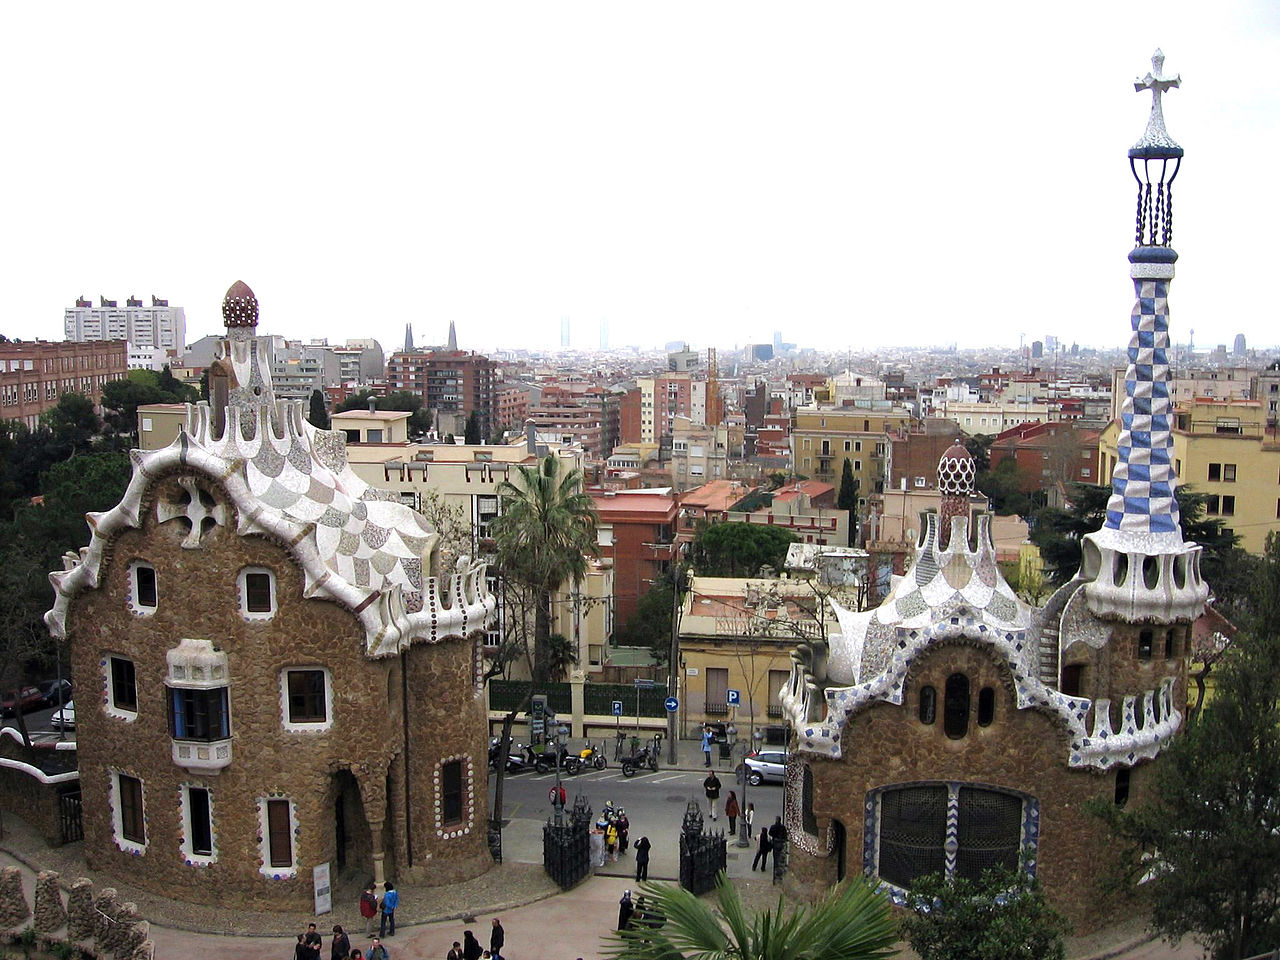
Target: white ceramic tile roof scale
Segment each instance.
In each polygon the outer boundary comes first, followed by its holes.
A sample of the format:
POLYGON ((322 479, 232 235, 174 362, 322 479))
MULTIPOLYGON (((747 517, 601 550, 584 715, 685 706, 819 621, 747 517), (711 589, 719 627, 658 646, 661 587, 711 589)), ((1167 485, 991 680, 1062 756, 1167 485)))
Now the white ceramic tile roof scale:
MULTIPOLYGON (((186 427, 170 447, 153 451, 131 451, 134 474, 120 504, 105 513, 88 515, 93 534, 89 546, 64 558, 64 570, 50 575, 56 594, 55 607, 44 617, 54 637, 65 637, 68 600, 78 592, 97 587, 105 545, 124 528, 141 526, 140 510, 148 487, 160 476, 174 471, 201 475, 226 490, 236 510, 238 535, 266 534, 286 545, 305 572, 305 595, 340 602, 357 614, 366 632, 366 654, 372 657, 395 655, 415 640, 431 642, 478 633, 492 616, 497 602, 486 590, 485 565, 462 557, 445 585, 425 574, 437 536, 423 516, 395 500, 393 493, 372 488, 348 469, 343 434, 315 429, 304 419, 301 401, 277 401, 272 393, 269 366, 252 334, 257 305, 247 287, 238 283, 227 296, 237 293, 235 321, 230 323, 219 362, 229 373, 228 399, 219 433, 210 404, 188 405, 186 427)), ((177 515, 170 504, 156 504, 161 523, 177 515)), ((184 546, 199 547, 196 527, 184 546)))

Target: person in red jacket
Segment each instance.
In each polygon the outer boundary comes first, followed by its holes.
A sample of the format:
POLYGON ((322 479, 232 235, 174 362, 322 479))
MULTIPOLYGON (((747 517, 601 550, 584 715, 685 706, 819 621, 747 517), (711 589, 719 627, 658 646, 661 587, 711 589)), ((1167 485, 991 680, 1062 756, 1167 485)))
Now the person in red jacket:
POLYGON ((378 900, 375 890, 375 884, 371 882, 361 894, 359 902, 360 915, 365 919, 365 937, 371 936, 373 927, 373 921, 378 911, 378 900))

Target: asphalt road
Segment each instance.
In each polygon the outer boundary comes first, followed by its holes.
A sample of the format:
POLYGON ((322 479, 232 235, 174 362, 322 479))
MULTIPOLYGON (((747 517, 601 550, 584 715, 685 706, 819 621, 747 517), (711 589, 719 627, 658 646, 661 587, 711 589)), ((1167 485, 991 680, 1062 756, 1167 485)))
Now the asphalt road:
MULTIPOLYGON (((51 707, 28 712, 23 715, 28 732, 33 736, 37 734, 51 735, 55 740, 59 733, 51 728, 48 722, 58 707, 51 707)), ((2 725, 8 727, 17 727, 17 720, 11 716, 3 719, 2 725)), ((74 730, 67 730, 66 739, 75 740, 74 730)))
MULTIPOLYGON (((607 768, 562 778, 570 806, 578 794, 583 794, 597 818, 608 800, 627 811, 632 842, 647 834, 652 844, 650 878, 671 878, 677 876, 679 832, 689 800, 697 802, 704 818, 704 827, 728 830, 722 807, 730 789, 736 791, 741 805, 744 791, 727 768, 716 770, 722 784, 719 820, 710 822, 703 786, 705 771, 692 772, 670 769, 637 773, 633 778, 624 778, 619 767, 611 761, 607 768)), ((555 773, 528 772, 506 776, 504 788, 504 858, 522 862, 542 863, 541 829, 553 813, 548 793, 555 783, 555 773)), ((764 784, 747 788, 747 800, 754 805, 756 830, 773 823, 782 813, 782 785, 764 784)), ((730 839, 727 850, 729 875, 748 874, 755 851, 754 846, 739 849, 730 839)), ((607 865, 600 873, 632 874, 635 867, 628 852, 617 864, 607 865)), ((494 779, 491 774, 490 797, 492 802, 494 779)))

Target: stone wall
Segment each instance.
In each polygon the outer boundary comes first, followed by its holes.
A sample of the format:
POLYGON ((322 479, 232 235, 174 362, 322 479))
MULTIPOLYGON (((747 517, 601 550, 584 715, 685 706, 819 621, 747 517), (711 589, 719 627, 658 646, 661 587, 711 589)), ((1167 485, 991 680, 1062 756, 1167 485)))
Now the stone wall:
MULTIPOLYGON (((831 762, 807 758, 814 779, 813 808, 825 839, 828 819, 837 819, 845 826, 847 874, 862 872, 866 805, 869 792, 879 787, 915 781, 960 781, 994 786, 1031 795, 1039 800, 1038 875, 1050 900, 1082 932, 1096 927, 1122 905, 1100 894, 1099 883, 1110 859, 1106 826, 1084 808, 1090 799, 1114 800, 1115 773, 1067 768, 1069 739, 1059 720, 1044 711, 1016 709, 1012 677, 1002 661, 981 645, 956 641, 941 643, 922 653, 911 667, 902 707, 879 701, 849 720, 843 733, 843 759, 831 762), (949 739, 943 728, 943 693, 949 674, 966 673, 971 683, 971 707, 967 734, 961 739, 949 739), (919 722, 919 690, 926 683, 938 691, 937 719, 930 726, 919 722), (996 689, 994 720, 988 727, 976 723, 978 692, 983 686, 996 689)), ((807 855, 792 843, 792 885, 834 880, 834 859, 807 855)), ((1130 802, 1140 801, 1146 792, 1146 765, 1133 772, 1130 802)))
MULTIPOLYGON (((261 536, 238 537, 231 525, 212 525, 195 550, 181 546, 188 532, 183 519, 156 522, 156 498, 178 500, 183 490, 172 475, 154 483, 141 507, 142 526, 117 536, 104 563, 99 587, 74 600, 69 619, 79 730, 86 860, 95 869, 170 898, 198 901, 212 898, 283 910, 308 909, 312 901, 311 867, 329 861, 337 873, 336 798, 341 795, 348 835, 346 870, 362 882, 374 877, 374 834, 394 844, 387 852, 388 874, 407 859, 402 829, 404 793, 385 789, 404 747, 399 658, 371 661, 365 657, 365 634, 353 613, 336 604, 303 597, 304 576, 282 545, 261 536), (186 637, 208 639, 228 656, 232 762, 215 775, 195 773, 175 764, 168 729, 165 653, 186 637), (324 667, 330 676, 332 710, 328 729, 296 733, 284 730, 281 671, 287 667, 324 667), (258 799, 284 796, 295 803, 294 872, 265 867, 258 799), (126 852, 116 841, 111 789, 114 770, 143 780, 147 843, 141 852, 126 852), (216 856, 210 863, 187 857, 183 848, 182 792, 186 785, 210 790, 216 856), (269 620, 247 620, 241 612, 236 575, 246 566, 274 571, 277 611, 269 620), (138 701, 137 717, 128 721, 108 714, 107 656, 125 655, 135 663, 138 701), (143 559, 157 570, 158 604, 145 616, 132 611, 130 562, 143 559)), ((422 727, 456 745, 468 734, 482 757, 486 744, 483 722, 474 728, 452 694, 433 690, 420 696, 422 727)), ((431 649, 423 683, 459 683, 464 696, 470 693, 471 644, 455 641, 431 649)), ((446 882, 488 867, 458 845, 438 851, 441 870, 423 877, 446 882)), ((413 795, 431 791, 430 772, 414 765, 413 795)), ((201 481, 205 493, 232 508, 224 492, 201 481)))
MULTIPOLYGON (((67 787, 54 784, 44 784, 27 773, 7 767, 0 767, 0 809, 18 816, 38 830, 45 841, 52 846, 58 846, 62 844, 58 799, 59 790, 67 787)), ((15 753, 4 745, 13 745, 20 753, 24 748, 5 738, 0 738, 0 747, 7 756, 15 753)), ((77 785, 71 782, 65 786, 73 788, 77 785)))

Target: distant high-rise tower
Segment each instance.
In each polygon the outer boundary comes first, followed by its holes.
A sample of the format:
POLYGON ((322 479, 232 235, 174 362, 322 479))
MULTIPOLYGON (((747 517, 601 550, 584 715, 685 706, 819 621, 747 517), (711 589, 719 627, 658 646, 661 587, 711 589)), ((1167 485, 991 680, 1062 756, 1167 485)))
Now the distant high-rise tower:
POLYGON ((406 353, 412 353, 414 350, 414 342, 411 323, 407 323, 405 332, 404 351, 406 353))
POLYGON ((568 348, 570 345, 570 321, 568 317, 563 317, 561 323, 560 344, 562 348, 568 348))
POLYGON ((446 347, 447 352, 458 352, 455 324, 454 321, 450 321, 446 347))
POLYGON ((607 318, 602 318, 599 323, 599 350, 607 350, 609 347, 609 327, 607 318))
POLYGON ((1246 339, 1243 333, 1235 335, 1233 346, 1233 354, 1237 357, 1243 357, 1246 353, 1246 339))

